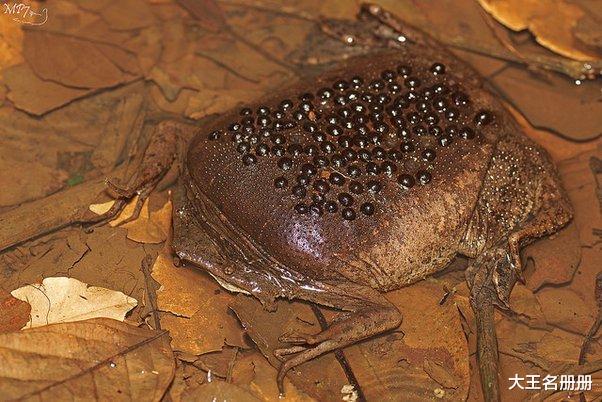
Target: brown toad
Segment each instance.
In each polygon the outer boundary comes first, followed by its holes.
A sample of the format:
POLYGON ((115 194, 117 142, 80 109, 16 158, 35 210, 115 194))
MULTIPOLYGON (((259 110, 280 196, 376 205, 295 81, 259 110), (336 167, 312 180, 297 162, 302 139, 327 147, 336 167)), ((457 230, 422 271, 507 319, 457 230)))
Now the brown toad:
MULTIPOLYGON (((335 69, 273 95, 254 105, 247 105, 220 116, 211 126, 200 128, 189 146, 181 171, 181 184, 174 216, 174 249, 178 257, 208 271, 224 286, 254 295, 269 309, 275 298, 301 299, 347 312, 319 335, 293 334, 281 339, 293 345, 276 353, 285 360, 278 375, 280 387, 286 371, 319 355, 397 327, 403 318, 381 293, 410 284, 445 268, 458 253, 473 259, 467 273, 479 326, 492 317, 493 303, 504 306, 521 269, 519 248, 533 239, 555 232, 571 219, 572 210, 552 162, 544 150, 522 134, 514 119, 484 87, 477 74, 422 33, 404 26, 377 6, 364 6, 362 16, 376 26, 371 35, 346 33, 342 38, 347 43, 395 48, 349 59, 335 69)), ((124 186, 109 186, 122 201, 137 192, 145 198, 174 159, 177 124, 164 123, 146 152, 141 173, 124 186)), ((479 354, 483 359, 497 358, 495 340, 480 337, 479 354)), ((495 374, 484 369, 486 395, 496 395, 495 374)))

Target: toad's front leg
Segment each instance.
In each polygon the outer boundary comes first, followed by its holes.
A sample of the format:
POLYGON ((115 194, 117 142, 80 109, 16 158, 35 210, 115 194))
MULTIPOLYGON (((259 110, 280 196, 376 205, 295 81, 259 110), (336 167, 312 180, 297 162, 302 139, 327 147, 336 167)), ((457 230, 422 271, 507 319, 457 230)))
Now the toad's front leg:
POLYGON ((321 292, 307 291, 296 295, 297 298, 345 311, 325 330, 315 335, 305 334, 288 334, 281 336, 280 341, 293 344, 290 348, 279 349, 273 352, 276 356, 282 359, 290 355, 294 355, 283 362, 278 372, 278 387, 282 394, 284 377, 289 370, 314 358, 325 353, 340 349, 370 337, 398 327, 401 323, 402 317, 398 309, 381 294, 374 289, 347 282, 334 284, 323 284, 321 292))
POLYGON ((107 191, 115 200, 113 206, 106 212, 100 215, 82 219, 82 223, 93 223, 93 227, 101 225, 114 218, 123 208, 128 201, 138 194, 138 199, 133 214, 121 223, 135 220, 139 214, 145 201, 171 167, 177 154, 179 128, 176 122, 166 121, 159 124, 152 136, 148 145, 145 150, 139 166, 126 183, 120 183, 116 180, 107 179, 107 191))

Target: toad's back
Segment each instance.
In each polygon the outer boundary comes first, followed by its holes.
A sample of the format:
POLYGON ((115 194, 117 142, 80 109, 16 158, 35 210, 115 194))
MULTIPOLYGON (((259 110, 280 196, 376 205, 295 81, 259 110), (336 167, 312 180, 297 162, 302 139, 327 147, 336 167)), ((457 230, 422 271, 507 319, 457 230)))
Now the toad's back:
POLYGON ((454 255, 468 223, 497 137, 503 130, 504 113, 463 65, 454 59, 422 49, 418 58, 413 49, 351 59, 341 67, 268 98, 258 104, 241 108, 219 118, 216 123, 198 134, 189 150, 187 168, 196 187, 223 212, 225 218, 244 232, 255 245, 292 270, 322 280, 347 279, 384 290, 415 281, 444 266, 454 255))

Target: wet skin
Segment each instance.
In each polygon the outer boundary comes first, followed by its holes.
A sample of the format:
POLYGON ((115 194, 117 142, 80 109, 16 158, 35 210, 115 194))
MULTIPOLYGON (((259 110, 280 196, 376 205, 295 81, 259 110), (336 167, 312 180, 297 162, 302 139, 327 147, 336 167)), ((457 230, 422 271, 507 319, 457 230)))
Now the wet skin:
MULTIPOLYGON (((398 310, 381 293, 407 285, 443 269, 458 253, 473 259, 467 271, 473 306, 478 307, 480 298, 492 291, 498 304, 504 307, 521 268, 519 248, 536 238, 555 232, 571 219, 572 209, 547 152, 522 134, 513 118, 484 87, 476 73, 427 38, 414 33, 414 43, 383 49, 398 37, 365 38, 365 33, 344 32, 343 40, 381 48, 373 54, 350 59, 313 79, 302 82, 251 105, 245 105, 221 116, 210 126, 199 128, 184 157, 174 216, 174 251, 180 259, 206 270, 225 286, 256 296, 269 310, 276 298, 301 299, 341 310, 343 315, 321 334, 289 334, 280 339, 292 345, 275 353, 284 360, 278 376, 280 388, 287 370, 322 354, 400 326, 402 318, 398 310)), ((162 123, 146 152, 141 173, 124 186, 110 185, 115 197, 126 200, 136 192, 146 197, 174 159, 178 126, 173 123, 162 123)), ((381 26, 381 10, 364 9, 381 26)))

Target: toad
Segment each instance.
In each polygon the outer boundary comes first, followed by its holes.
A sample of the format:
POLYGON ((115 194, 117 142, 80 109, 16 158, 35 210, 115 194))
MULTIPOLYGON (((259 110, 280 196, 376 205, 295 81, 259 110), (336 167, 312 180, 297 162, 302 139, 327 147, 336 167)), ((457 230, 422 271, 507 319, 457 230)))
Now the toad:
MULTIPOLYGON (((223 114, 208 126, 199 127, 184 156, 174 214, 174 250, 179 259, 206 270, 225 287, 253 295, 269 309, 276 298, 298 299, 341 310, 342 315, 318 335, 299 333, 285 335, 280 339, 291 346, 275 352, 283 361, 278 374, 279 389, 288 370, 318 356, 396 328, 403 321, 400 313, 382 293, 408 285, 444 269, 457 254, 472 260, 466 274, 479 329, 479 353, 483 385, 487 399, 497 399, 497 348, 493 331, 487 329, 495 305, 505 308, 515 280, 521 278, 520 248, 532 240, 557 231, 571 219, 572 209, 549 156, 541 147, 523 135, 517 123, 485 86, 477 73, 448 52, 427 35, 404 25, 378 6, 365 5, 360 17, 375 29, 356 32, 325 23, 324 30, 351 45, 379 49, 368 55, 352 57, 330 70, 254 103, 223 114)), ((174 160, 178 125, 162 122, 145 153, 141 169, 127 184, 108 183, 118 201, 115 210, 136 193, 144 200, 174 160)))

